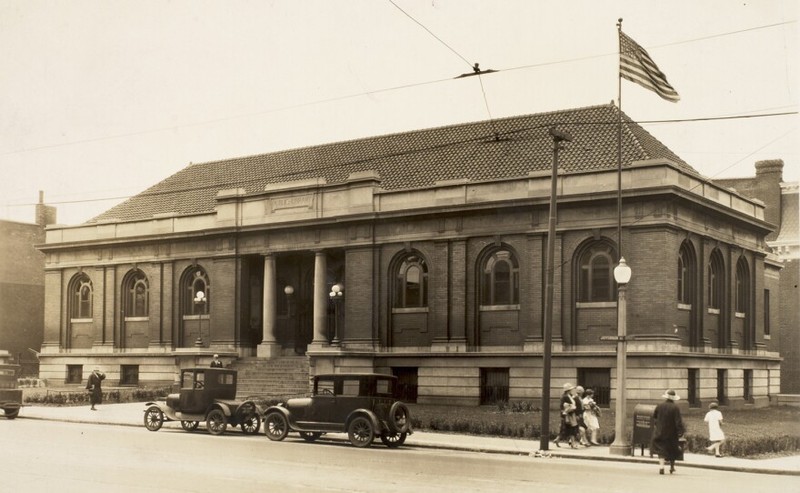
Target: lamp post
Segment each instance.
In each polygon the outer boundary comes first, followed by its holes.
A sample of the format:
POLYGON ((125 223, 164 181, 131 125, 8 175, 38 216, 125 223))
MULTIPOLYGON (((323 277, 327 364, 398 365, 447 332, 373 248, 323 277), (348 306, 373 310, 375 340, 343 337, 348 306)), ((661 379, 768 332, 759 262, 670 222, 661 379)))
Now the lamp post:
POLYGON ((554 271, 555 233, 557 217, 557 172, 561 142, 572 142, 572 135, 566 131, 562 131, 553 127, 548 131, 553 140, 553 161, 551 173, 551 183, 546 262, 546 285, 543 336, 543 362, 541 418, 540 450, 549 450, 550 391, 552 347, 552 330, 554 303, 554 271))
MULTIPOLYGON (((198 314, 198 323, 199 333, 197 338, 194 344, 197 347, 202 347, 205 345, 202 336, 202 317, 205 310, 201 309, 198 314)), ((198 290, 193 301, 196 306, 201 306, 205 307, 207 302, 207 297, 206 299, 205 294, 202 290, 198 290)))
POLYGON ((615 411, 615 438, 609 449, 610 454, 615 455, 628 456, 632 454, 631 444, 629 443, 626 426, 627 422, 626 393, 626 353, 627 349, 626 294, 627 285, 631 278, 631 269, 627 264, 623 256, 614 270, 614 278, 618 285, 618 318, 617 323, 618 327, 617 340, 617 391, 615 411))
POLYGON ((329 293, 329 297, 334 307, 334 336, 331 342, 332 345, 337 346, 340 344, 339 337, 339 322, 340 304, 343 298, 343 286, 337 283, 333 285, 329 293))

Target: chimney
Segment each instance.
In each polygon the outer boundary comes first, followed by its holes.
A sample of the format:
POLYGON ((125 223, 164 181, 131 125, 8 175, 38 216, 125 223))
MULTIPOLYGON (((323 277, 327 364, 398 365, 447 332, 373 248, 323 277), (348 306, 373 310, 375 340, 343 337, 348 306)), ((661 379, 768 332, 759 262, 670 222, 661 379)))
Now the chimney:
POLYGON ((44 192, 39 190, 39 200, 36 205, 35 214, 35 223, 43 228, 48 225, 57 223, 57 212, 56 208, 52 206, 48 206, 44 204, 44 192))
POLYGON ((781 192, 782 172, 784 163, 782 159, 761 160, 755 163, 756 175, 756 197, 765 203, 765 219, 776 227, 776 230, 771 233, 767 236, 767 240, 774 240, 778 236, 781 224, 782 211, 781 210, 781 192))

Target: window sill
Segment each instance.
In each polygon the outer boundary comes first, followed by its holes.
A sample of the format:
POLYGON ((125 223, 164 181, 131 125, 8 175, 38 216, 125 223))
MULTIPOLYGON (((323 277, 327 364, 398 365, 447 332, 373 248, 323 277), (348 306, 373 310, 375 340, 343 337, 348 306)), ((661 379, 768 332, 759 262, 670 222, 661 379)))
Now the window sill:
POLYGON ((689 304, 678 303, 677 306, 678 310, 685 311, 691 311, 693 305, 689 304))
POLYGON ((764 337, 765 340, 771 340, 771 335, 767 334, 765 334, 764 337))
POLYGON ((393 308, 392 311, 393 314, 416 313, 428 313, 429 310, 428 307, 410 307, 406 308, 393 308))
POLYGON ((607 301, 605 302, 576 302, 576 308, 580 309, 581 308, 617 308, 617 301, 607 301))
POLYGON ((146 317, 126 317, 123 319, 127 322, 140 322, 149 321, 149 317, 145 316, 146 317))
POLYGON ((92 318, 74 318, 69 320, 72 323, 86 323, 86 324, 94 322, 92 318))
POLYGON ((708 310, 707 310, 709 314, 718 315, 720 314, 720 309, 716 308, 708 308, 708 310))
POLYGON ((208 320, 210 319, 210 315, 183 315, 183 320, 208 320))
POLYGON ((484 311, 488 312, 493 311, 519 311, 520 307, 517 303, 512 305, 481 305, 479 309, 480 311, 484 311))
POLYGON ((744 319, 746 318, 746 314, 742 312, 735 312, 734 316, 736 317, 734 318, 744 319))

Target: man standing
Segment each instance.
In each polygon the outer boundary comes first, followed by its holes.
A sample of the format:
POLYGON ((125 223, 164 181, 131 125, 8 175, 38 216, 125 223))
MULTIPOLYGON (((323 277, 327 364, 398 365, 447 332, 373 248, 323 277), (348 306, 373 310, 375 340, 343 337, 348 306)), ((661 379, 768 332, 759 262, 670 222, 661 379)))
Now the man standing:
POLYGON ((102 395, 101 382, 106 378, 105 374, 99 371, 99 369, 95 368, 88 378, 86 388, 89 391, 90 395, 91 410, 97 410, 95 406, 102 402, 102 395))
POLYGON ((219 355, 214 353, 213 358, 213 359, 210 365, 211 368, 223 368, 223 364, 219 359, 219 355))
POLYGON ((651 452, 657 454, 659 458, 659 474, 664 474, 664 467, 665 461, 669 461, 671 474, 675 471, 674 460, 681 459, 683 454, 680 445, 679 438, 684 434, 685 430, 680 411, 675 402, 680 398, 674 390, 670 389, 662 396, 666 400, 657 406, 654 413, 655 430, 653 434, 650 448, 651 452))

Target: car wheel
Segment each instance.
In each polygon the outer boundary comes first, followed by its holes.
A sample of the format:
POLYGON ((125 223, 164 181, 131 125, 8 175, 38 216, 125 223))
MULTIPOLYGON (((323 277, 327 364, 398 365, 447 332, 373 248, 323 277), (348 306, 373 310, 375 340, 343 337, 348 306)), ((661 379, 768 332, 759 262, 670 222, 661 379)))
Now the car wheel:
POLYGON ((396 401, 391 406, 389 414, 389 426, 391 430, 396 433, 407 433, 410 425, 410 416, 408 408, 402 401, 396 401))
POLYGON ((306 441, 309 442, 313 442, 317 440, 317 439, 321 437, 322 433, 318 432, 305 432, 301 431, 300 433, 299 431, 300 436, 306 441))
POLYGON ((224 413, 221 409, 213 409, 207 416, 207 421, 206 425, 209 432, 213 435, 220 435, 224 433, 227 427, 227 419, 224 413))
POLYGON ((181 425, 184 430, 188 432, 192 432, 198 429, 199 423, 198 421, 181 421, 181 425))
POLYGON ((162 410, 157 406, 150 406, 145 410, 144 417, 144 425, 148 431, 158 431, 162 427, 164 420, 164 416, 162 410))
POLYGON ((288 422, 285 416, 279 411, 270 412, 265 418, 264 423, 265 433, 270 440, 277 441, 281 441, 287 436, 289 429, 288 422))
POLYGON ((19 412, 19 408, 15 408, 17 409, 4 409, 4 413, 6 418, 9 419, 14 419, 18 416, 19 412))
POLYGON ((398 433, 384 432, 380 437, 383 444, 390 448, 396 448, 400 446, 405 442, 408 433, 398 433))
POLYGON ((366 447, 370 446, 375 436, 374 428, 371 421, 364 416, 356 416, 350 423, 348 427, 348 435, 352 444, 357 447, 366 447))
POLYGON ((255 413, 247 413, 241 421, 241 428, 243 433, 250 435, 256 434, 259 432, 261 423, 260 417, 255 413))

